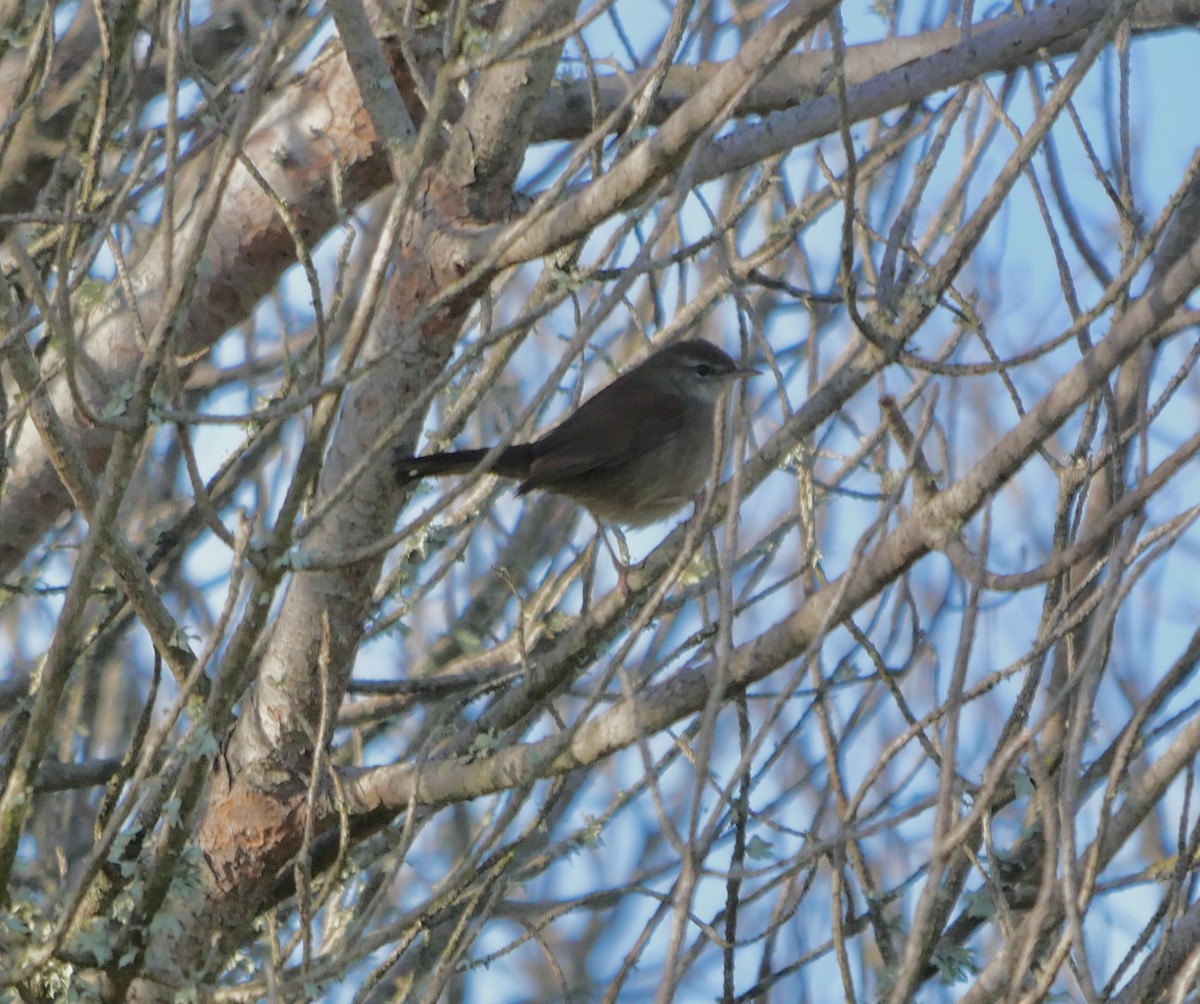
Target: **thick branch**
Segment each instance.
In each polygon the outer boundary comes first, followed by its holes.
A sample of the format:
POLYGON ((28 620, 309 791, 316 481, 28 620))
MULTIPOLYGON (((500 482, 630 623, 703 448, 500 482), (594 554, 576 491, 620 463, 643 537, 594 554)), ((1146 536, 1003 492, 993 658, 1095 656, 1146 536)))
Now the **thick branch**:
MULTIPOLYGON (((1021 17, 1008 14, 973 25, 971 34, 977 56, 983 60, 977 72, 1005 72, 1028 64, 1040 47, 1053 57, 1074 52, 1083 41, 1083 30, 1073 33, 1062 25, 1060 12, 1050 7, 1033 9, 1021 17), (1021 39, 1013 46, 1014 34, 1021 39)), ((551 89, 540 111, 533 136, 536 142, 583 138, 602 120, 628 106, 644 85, 650 71, 601 77, 596 82, 596 105, 593 109, 590 80, 562 80, 551 89)), ((739 115, 766 116, 783 110, 805 106, 817 98, 832 93, 835 57, 830 49, 790 54, 749 91, 737 110, 739 115)), ((848 47, 843 68, 847 85, 851 87, 901 68, 912 68, 925 61, 948 53, 964 42, 962 27, 948 26, 941 29, 848 47)), ((677 65, 668 69, 658 95, 646 116, 649 124, 659 125, 716 76, 724 64, 709 63, 696 66, 677 65)), ((1180 28, 1200 20, 1200 0, 1175 3, 1164 0, 1143 0, 1135 9, 1131 27, 1135 36, 1180 28)), ((618 117, 615 128, 624 129, 629 114, 618 117)))
MULTIPOLYGON (((373 153, 375 136, 344 60, 337 57, 288 90, 261 117, 262 124, 247 142, 244 154, 270 186, 276 198, 285 202, 302 237, 311 245, 337 221, 341 208, 334 202, 331 182, 336 164, 343 173, 342 196, 352 205, 387 181, 386 163, 373 153)), ((218 221, 204 248, 189 306, 177 323, 179 350, 188 357, 203 354, 230 327, 242 321, 296 259, 295 245, 273 201, 250 171, 238 164, 227 184, 218 221)), ((163 243, 161 237, 152 242, 131 273, 137 304, 106 304, 94 313, 86 348, 106 386, 89 384, 92 408, 101 412, 115 389, 131 379, 141 361, 133 309, 149 327, 158 319, 163 291, 163 243)), ((15 446, 15 456, 0 511, 0 574, 10 572, 40 538, 72 505, 36 434, 27 428, 15 446)), ((53 401, 68 431, 76 437, 93 473, 102 469, 113 441, 112 429, 91 424, 75 405, 63 380, 54 386, 53 401)), ((203 165, 194 163, 179 181, 180 191, 203 181, 203 165)), ((174 238, 176 253, 186 246, 190 220, 174 238)), ((177 260, 176 272, 186 264, 177 260)))

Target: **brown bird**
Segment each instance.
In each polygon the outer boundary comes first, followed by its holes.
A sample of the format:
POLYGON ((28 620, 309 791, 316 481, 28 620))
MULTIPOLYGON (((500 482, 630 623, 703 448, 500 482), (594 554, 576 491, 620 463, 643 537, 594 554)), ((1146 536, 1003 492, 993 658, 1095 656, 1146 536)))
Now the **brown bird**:
MULTIPOLYGON (((709 477, 715 445, 712 419, 719 399, 735 381, 758 371, 740 367, 724 351, 702 340, 686 340, 664 347, 587 400, 559 425, 534 442, 507 446, 491 461, 490 472, 520 481, 518 495, 539 489, 565 496, 588 508, 599 522, 631 527, 645 526, 663 519, 694 499, 709 477)), ((425 477, 468 473, 477 467, 489 451, 476 449, 397 458, 400 483, 425 477)))

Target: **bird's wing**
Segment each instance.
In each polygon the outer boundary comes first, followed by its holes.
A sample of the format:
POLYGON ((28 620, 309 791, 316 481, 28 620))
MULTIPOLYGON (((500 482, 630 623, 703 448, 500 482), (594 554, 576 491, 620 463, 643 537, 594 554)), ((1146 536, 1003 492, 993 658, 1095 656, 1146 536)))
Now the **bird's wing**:
POLYGON ((584 403, 575 413, 533 445, 534 456, 529 475, 520 486, 521 493, 537 488, 553 488, 581 477, 627 463, 679 435, 684 423, 685 406, 677 395, 664 394, 656 388, 646 388, 636 382, 622 387, 619 380, 584 403))

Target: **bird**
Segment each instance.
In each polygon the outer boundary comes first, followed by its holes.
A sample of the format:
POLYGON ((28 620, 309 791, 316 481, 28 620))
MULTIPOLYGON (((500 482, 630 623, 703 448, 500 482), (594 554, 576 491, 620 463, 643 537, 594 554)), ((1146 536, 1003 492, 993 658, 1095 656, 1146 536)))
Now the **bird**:
MULTIPOLYGON (((663 520, 697 497, 709 477, 715 447, 714 414, 719 400, 734 383, 759 371, 739 366, 726 352, 707 341, 689 338, 661 348, 588 399, 556 427, 531 442, 511 445, 499 451, 488 466, 491 473, 518 481, 518 496, 538 489, 566 497, 588 509, 599 523, 629 528, 644 527, 663 520)), ((476 469, 490 450, 468 449, 414 456, 397 456, 397 477, 402 485, 426 477, 464 474, 476 469)))

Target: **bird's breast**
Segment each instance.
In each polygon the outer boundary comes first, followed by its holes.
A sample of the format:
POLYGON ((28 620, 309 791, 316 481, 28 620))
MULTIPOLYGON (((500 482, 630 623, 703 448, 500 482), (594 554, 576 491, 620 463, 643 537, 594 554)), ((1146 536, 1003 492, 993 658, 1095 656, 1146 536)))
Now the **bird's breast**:
POLYGON ((701 423, 688 422, 680 432, 614 468, 591 476, 588 484, 574 486, 571 494, 601 521, 632 527, 646 526, 663 520, 688 504, 705 484, 712 464, 714 442, 711 420, 701 423))

